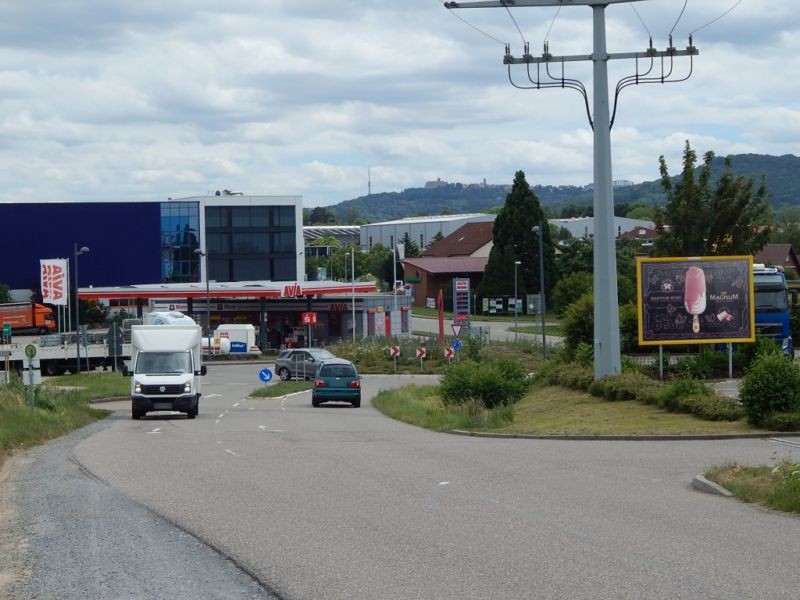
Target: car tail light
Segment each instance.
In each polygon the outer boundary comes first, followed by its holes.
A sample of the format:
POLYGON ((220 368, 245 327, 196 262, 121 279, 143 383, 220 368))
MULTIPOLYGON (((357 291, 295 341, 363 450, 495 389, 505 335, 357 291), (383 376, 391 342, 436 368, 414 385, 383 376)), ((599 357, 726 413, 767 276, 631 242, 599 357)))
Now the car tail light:
POLYGON ((353 388, 360 388, 360 382, 359 380, 355 380, 348 383, 348 387, 353 388))
POLYGON ((317 379, 314 383, 314 387, 316 388, 327 387, 328 384, 323 380, 317 379))

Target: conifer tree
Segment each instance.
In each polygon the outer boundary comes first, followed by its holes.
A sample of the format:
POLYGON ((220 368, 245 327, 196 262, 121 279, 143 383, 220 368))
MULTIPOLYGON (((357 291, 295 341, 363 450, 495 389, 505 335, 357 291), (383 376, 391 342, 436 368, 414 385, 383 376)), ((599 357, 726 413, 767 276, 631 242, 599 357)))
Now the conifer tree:
POLYGON ((527 182, 523 171, 518 171, 515 176, 511 191, 506 197, 504 206, 500 210, 494 222, 493 231, 493 244, 485 272, 477 291, 478 297, 489 297, 514 296, 514 277, 515 261, 520 260, 521 264, 517 268, 517 292, 519 298, 524 298, 527 293, 538 293, 540 288, 539 265, 539 240, 536 234, 532 232, 533 227, 544 223, 543 240, 546 299, 554 284, 555 262, 550 229, 546 222, 539 201, 527 182))

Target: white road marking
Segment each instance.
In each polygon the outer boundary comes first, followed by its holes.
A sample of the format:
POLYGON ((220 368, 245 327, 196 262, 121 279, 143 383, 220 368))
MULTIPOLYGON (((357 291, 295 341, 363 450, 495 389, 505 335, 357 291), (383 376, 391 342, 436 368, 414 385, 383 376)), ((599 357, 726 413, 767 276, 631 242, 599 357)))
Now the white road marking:
POLYGON ((221 419, 216 419, 215 424, 219 424, 220 420, 221 419))
POLYGON ((800 441, 792 440, 781 438, 769 438, 769 441, 773 442, 792 446, 796 447, 800 447, 800 441))
POLYGON ((225 452, 237 457, 239 456, 237 453, 231 450, 227 449, 225 449, 225 452))
POLYGON ((161 428, 159 427, 160 428, 156 428, 146 433, 151 434, 156 434, 161 433, 161 428))
POLYGON ((442 481, 444 482, 439 482, 438 486, 444 486, 449 485, 450 482, 448 481, 442 481))
POLYGON ((213 394, 208 394, 204 396, 207 398, 220 397, 223 395, 219 394, 216 394, 217 393, 213 394))
POLYGON ((219 414, 218 419, 220 419, 224 417, 225 415, 225 413, 221 413, 223 414, 219 414))
POLYGON ((262 425, 257 427, 263 431, 274 433, 281 433, 285 431, 286 430, 268 429, 267 430, 267 426, 262 425))
POLYGON ((233 407, 238 407, 240 404, 240 402, 236 402, 238 403, 234 403, 233 407))

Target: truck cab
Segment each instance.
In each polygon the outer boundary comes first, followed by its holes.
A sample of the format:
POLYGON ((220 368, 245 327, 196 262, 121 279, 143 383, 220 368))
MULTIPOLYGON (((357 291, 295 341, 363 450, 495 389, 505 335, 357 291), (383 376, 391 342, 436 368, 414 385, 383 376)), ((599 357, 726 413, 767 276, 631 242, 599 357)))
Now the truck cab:
POLYGON ((754 264, 755 320, 756 336, 774 339, 784 353, 790 356, 794 356, 794 350, 790 324, 790 307, 797 304, 796 292, 792 292, 790 306, 790 295, 785 275, 782 269, 778 267, 767 267, 761 264, 754 264))

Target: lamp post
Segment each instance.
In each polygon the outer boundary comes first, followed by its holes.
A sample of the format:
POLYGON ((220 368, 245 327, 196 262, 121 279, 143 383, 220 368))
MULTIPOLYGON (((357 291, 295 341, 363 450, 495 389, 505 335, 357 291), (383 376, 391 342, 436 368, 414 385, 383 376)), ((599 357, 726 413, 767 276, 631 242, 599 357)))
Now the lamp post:
POLYGON ((543 231, 544 223, 541 226, 537 225, 532 228, 532 232, 538 235, 539 241, 539 252, 540 298, 541 323, 542 333, 543 357, 546 358, 546 345, 545 322, 545 312, 546 302, 545 304, 544 271, 543 244, 543 231))
POLYGON ((76 373, 80 373, 80 344, 81 340, 80 331, 79 302, 79 298, 78 291, 79 287, 78 266, 78 257, 82 254, 87 253, 91 250, 85 246, 78 248, 78 244, 75 242, 74 246, 75 292, 76 320, 76 373))
POLYGON ((210 283, 208 265, 208 257, 207 253, 198 248, 194 250, 194 253, 204 258, 204 264, 206 287, 206 297, 207 319, 208 350, 209 357, 211 356, 212 350, 211 338, 210 303, 210 283))
POLYGON ((518 294, 517 289, 517 273, 518 267, 522 262, 518 260, 514 262, 514 329, 515 327, 514 336, 514 341, 517 342, 517 323, 518 303, 517 298, 518 294))
POLYGON ((355 296, 355 261, 354 257, 355 253, 355 246, 351 246, 351 270, 352 280, 351 278, 352 286, 352 340, 355 344, 356 337, 355 296))

